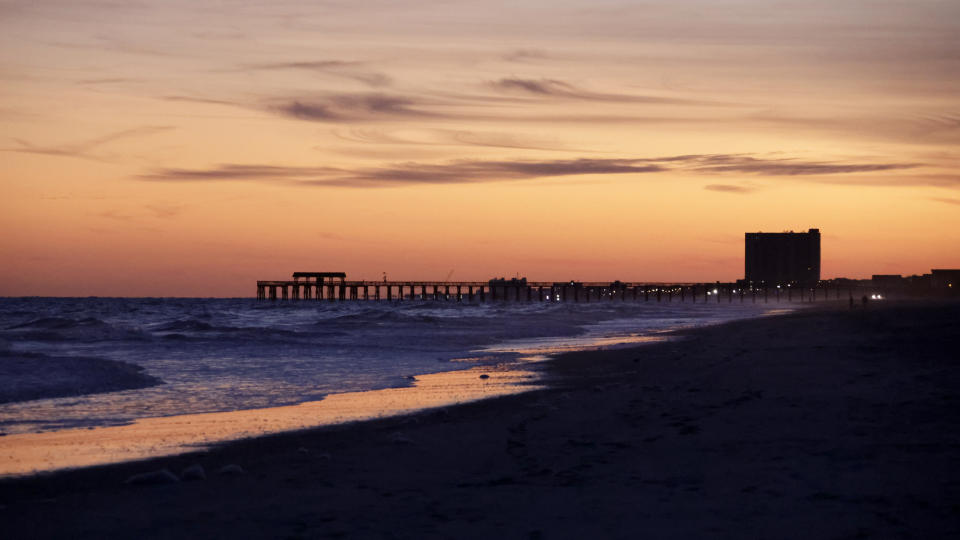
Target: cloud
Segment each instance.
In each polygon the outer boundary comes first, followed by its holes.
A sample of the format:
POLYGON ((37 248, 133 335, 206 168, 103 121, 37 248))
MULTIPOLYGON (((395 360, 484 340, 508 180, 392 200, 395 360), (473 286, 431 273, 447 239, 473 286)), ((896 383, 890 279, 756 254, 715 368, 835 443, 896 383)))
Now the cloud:
POLYGON ((899 187, 906 186, 930 186, 956 189, 960 187, 960 176, 945 174, 893 174, 889 175, 826 175, 805 177, 807 180, 819 183, 851 185, 899 187))
POLYGON ((152 217, 160 219, 167 219, 175 217, 181 214, 184 208, 182 205, 164 204, 148 204, 143 207, 150 213, 152 217))
POLYGON ((77 83, 87 85, 95 85, 116 84, 132 82, 142 82, 142 79, 130 78, 121 78, 117 77, 115 78, 109 78, 87 79, 79 80, 77 83))
MULTIPOLYGON (((519 135, 499 133, 488 133, 460 130, 450 134, 452 140, 457 143, 467 145, 503 148, 560 151, 571 151, 573 150, 555 142, 532 140, 519 135)), ((576 150, 582 152, 585 150, 576 150)))
POLYGON ((709 104, 716 105, 718 104, 691 100, 626 94, 606 93, 593 92, 581 89, 567 82, 555 79, 546 79, 502 78, 489 83, 493 88, 502 91, 555 98, 605 102, 661 104, 684 104, 688 105, 699 104, 705 105, 709 104))
POLYGON ((226 164, 210 169, 189 169, 165 168, 146 175, 140 175, 142 179, 151 180, 180 181, 250 180, 279 179, 300 179, 327 176, 342 172, 342 169, 323 167, 292 167, 265 165, 226 164))
POLYGON ((276 109, 283 114, 297 119, 313 121, 340 120, 343 116, 334 112, 332 107, 328 104, 320 103, 303 103, 299 101, 293 101, 293 102, 276 107, 276 109))
POLYGON ((501 58, 506 61, 511 62, 525 62, 546 60, 557 59, 554 55, 538 49, 517 49, 505 53, 501 58))
MULTIPOLYGON (((529 97, 454 94, 440 92, 427 97, 387 93, 352 93, 273 99, 264 103, 246 105, 247 108, 265 110, 290 118, 306 121, 340 123, 407 120, 414 119, 425 121, 452 120, 497 122, 572 123, 629 123, 694 123, 701 121, 691 117, 673 116, 633 116, 621 114, 534 114, 526 115, 517 112, 530 110, 538 101, 529 97), (498 108, 498 104, 507 104, 508 108, 498 108)), ((600 101, 687 104, 704 104, 708 103, 664 98, 576 92, 561 95, 560 90, 544 88, 551 93, 541 94, 532 89, 522 91, 528 96, 544 95, 551 99, 562 96, 574 99, 600 101)))
POLYGON ((543 95, 551 95, 568 97, 575 96, 578 92, 573 86, 565 82, 553 79, 542 79, 538 80, 510 78, 503 78, 490 84, 496 88, 507 90, 519 90, 531 93, 543 95))
POLYGON ((144 126, 112 133, 104 136, 84 141, 59 145, 37 145, 25 140, 17 138, 12 139, 20 146, 9 148, 0 148, 0 151, 15 152, 81 158, 102 161, 106 159, 103 155, 97 154, 94 151, 103 146, 118 140, 149 135, 173 129, 173 126, 144 126))
POLYGON ((342 140, 361 143, 395 145, 452 146, 475 146, 532 150, 593 152, 596 151, 570 148, 554 140, 542 140, 515 133, 492 132, 430 128, 431 129, 404 130, 402 135, 370 129, 351 129, 347 131, 336 130, 332 134, 342 140))
POLYGON ((956 129, 960 128, 960 112, 951 112, 953 111, 936 114, 925 115, 920 118, 932 129, 956 129))
POLYGON ((86 43, 57 41, 43 42, 47 46, 74 50, 81 49, 100 51, 110 51, 125 54, 155 57, 173 57, 179 55, 175 52, 162 47, 150 47, 142 45, 135 40, 124 39, 112 34, 98 34, 92 37, 91 41, 86 43))
POLYGON ((703 187, 704 189, 713 191, 729 193, 742 194, 750 193, 756 189, 742 186, 722 184, 710 184, 703 187))
POLYGON ((301 120, 322 122, 335 121, 361 121, 382 118, 432 117, 437 115, 417 108, 424 104, 417 100, 403 96, 376 93, 372 94, 341 94, 313 100, 296 100, 269 107, 282 115, 301 120))
POLYGON ((675 159, 687 162, 687 168, 695 172, 720 174, 731 173, 751 174, 769 176, 803 176, 844 174, 887 171, 914 168, 919 164, 903 163, 848 163, 805 161, 790 158, 776 159, 766 159, 743 155, 693 155, 691 156, 681 156, 675 159))
POLYGON ((450 144, 444 138, 433 133, 440 133, 445 130, 430 130, 426 135, 419 137, 415 135, 408 135, 404 136, 391 134, 383 131, 367 129, 351 129, 346 131, 334 130, 333 135, 339 139, 350 142, 373 144, 400 145, 437 145, 441 146, 450 144))
POLYGON ((450 184, 517 180, 589 174, 615 174, 660 172, 664 170, 661 166, 640 160, 622 159, 594 159, 583 158, 570 160, 528 161, 485 161, 463 160, 439 164, 405 163, 373 168, 344 169, 325 167, 291 167, 227 164, 210 169, 162 169, 140 177, 146 180, 167 181, 265 180, 286 182, 303 185, 365 187, 379 187, 418 184, 450 184))
POLYGON ((933 197, 929 199, 931 200, 952 205, 960 205, 960 199, 955 198, 937 197, 933 197))
POLYGON ((318 60, 316 61, 295 61, 253 64, 242 66, 238 70, 245 71, 299 70, 314 72, 337 77, 355 80, 371 87, 382 87, 392 85, 392 78, 382 73, 360 69, 365 63, 356 61, 330 60, 318 60))
POLYGON ((124 222, 130 222, 135 221, 135 217, 121 213, 117 210, 107 210, 97 214, 100 217, 107 219, 124 222))
POLYGON ((293 119, 314 122, 346 123, 409 118, 447 118, 448 116, 422 109, 431 104, 423 100, 400 95, 377 93, 346 93, 307 98, 287 99, 275 99, 259 103, 234 101, 178 95, 170 95, 159 98, 168 101, 238 107, 250 110, 266 111, 293 119))
MULTIPOLYGON (((152 204, 148 204, 133 208, 119 209, 108 209, 94 215, 98 217, 109 220, 131 224, 145 221, 156 220, 166 220, 174 218, 182 214, 185 206, 179 204, 156 203, 152 204)), ((143 230, 154 230, 156 229, 146 228, 143 230)))
POLYGON ((191 97, 187 96, 172 95, 160 98, 166 101, 185 102, 203 104, 225 105, 230 106, 237 106, 244 107, 244 105, 240 103, 224 100, 191 97))
MULTIPOLYGON (((208 169, 160 169, 139 178, 154 181, 199 181, 252 180, 281 182, 297 185, 367 187, 379 187, 424 184, 449 184, 524 180, 581 175, 608 175, 657 173, 669 171, 715 175, 748 171, 752 174, 778 176, 810 175, 835 175, 889 170, 917 166, 906 164, 846 164, 831 162, 806 162, 789 159, 767 160, 745 155, 682 155, 656 158, 583 158, 574 159, 494 161, 462 160, 443 163, 426 163, 408 162, 379 167, 352 168, 227 164, 208 169)), ((735 193, 746 193, 750 188, 721 184, 710 184, 706 189, 735 193)))
POLYGON ((377 92, 355 92, 323 93, 265 97, 260 100, 243 103, 172 96, 164 99, 228 104, 256 110, 266 111, 297 120, 340 123, 401 120, 415 118, 423 122, 447 120, 490 122, 570 123, 585 124, 593 123, 644 124, 680 123, 693 124, 712 121, 710 118, 699 118, 686 114, 660 114, 638 115, 590 110, 578 112, 575 107, 568 108, 569 112, 558 114, 556 110, 548 111, 537 110, 536 106, 549 104, 559 100, 574 100, 596 102, 710 106, 727 106, 723 103, 640 95, 588 92, 562 81, 551 79, 503 79, 486 85, 491 86, 498 92, 432 91, 417 93, 377 92))
POLYGON ((890 109, 866 113, 857 113, 850 111, 836 111, 832 114, 820 116, 804 116, 795 112, 764 111, 747 115, 742 120, 762 128, 772 128, 778 130, 789 130, 793 132, 830 133, 851 137, 901 141, 908 142, 912 145, 920 143, 945 143, 955 145, 960 142, 960 113, 949 111, 919 115, 892 114, 890 109))
POLYGON ((439 184, 507 180, 521 180, 538 178, 590 174, 615 174, 660 172, 664 170, 661 166, 630 159, 596 159, 582 158, 569 160, 531 161, 477 161, 463 160, 439 165, 414 163, 356 171, 344 185, 349 185, 354 181, 371 185, 389 185, 393 183, 422 183, 439 184))
POLYGON ((347 67, 354 67, 360 63, 353 61, 331 60, 323 60, 321 61, 279 62, 274 63, 254 64, 245 66, 246 69, 259 70, 292 69, 301 69, 322 71, 347 67))

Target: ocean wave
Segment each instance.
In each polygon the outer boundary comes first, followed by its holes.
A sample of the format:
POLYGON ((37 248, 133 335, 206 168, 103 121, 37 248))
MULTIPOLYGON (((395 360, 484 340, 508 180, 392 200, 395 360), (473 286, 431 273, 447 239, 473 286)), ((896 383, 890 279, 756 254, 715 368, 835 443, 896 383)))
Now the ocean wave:
POLYGON ((76 396, 152 386, 164 383, 159 379, 147 374, 142 367, 131 363, 92 357, 53 356, 39 353, 6 351, 0 351, 0 403, 15 402, 67 396, 76 396))
POLYGON ((2 332, 6 337, 18 341, 68 341, 89 342, 107 340, 141 340, 150 337, 139 329, 118 325, 114 325, 94 317, 71 318, 65 317, 42 317, 25 322, 9 326, 2 332))
POLYGON ((205 331, 220 330, 209 323, 208 323, 191 318, 192 319, 182 319, 166 323, 152 329, 153 331, 160 332, 179 332, 183 331, 192 332, 203 332, 205 331))
POLYGON ((191 318, 189 319, 181 319, 153 326, 149 330, 165 339, 215 339, 222 336, 232 339, 274 339, 298 338, 321 335, 340 335, 344 332, 330 332, 302 331, 271 326, 239 326, 217 325, 191 318))
POLYGON ((419 314, 415 313, 411 314, 398 310, 370 309, 366 309, 356 313, 349 313, 320 320, 313 324, 317 326, 329 326, 332 324, 344 324, 401 323, 406 322, 413 323, 435 323, 441 321, 438 317, 431 315, 419 314))
POLYGON ((51 330, 58 330, 81 327, 100 327, 109 326, 105 321, 92 317, 87 317, 79 319, 60 317, 44 317, 8 327, 11 330, 28 329, 51 330))

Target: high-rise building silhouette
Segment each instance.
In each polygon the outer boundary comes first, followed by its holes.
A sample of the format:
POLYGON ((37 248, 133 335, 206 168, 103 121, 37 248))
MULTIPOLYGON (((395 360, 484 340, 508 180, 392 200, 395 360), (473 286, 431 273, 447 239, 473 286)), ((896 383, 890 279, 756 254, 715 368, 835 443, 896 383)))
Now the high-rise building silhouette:
POLYGON ((793 283, 811 286, 816 285, 820 278, 820 229, 811 229, 807 232, 758 233, 745 233, 745 279, 747 283, 772 285, 793 283))

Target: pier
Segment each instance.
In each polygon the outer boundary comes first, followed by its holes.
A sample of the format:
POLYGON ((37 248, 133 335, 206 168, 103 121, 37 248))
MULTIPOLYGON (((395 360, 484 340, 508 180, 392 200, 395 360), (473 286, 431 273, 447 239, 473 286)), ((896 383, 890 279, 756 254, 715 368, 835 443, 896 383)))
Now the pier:
POLYGON ((257 281, 256 299, 278 301, 391 301, 512 302, 570 302, 579 303, 619 301, 624 302, 691 302, 734 303, 813 302, 819 300, 837 300, 850 297, 859 300, 861 292, 854 287, 837 285, 821 282, 815 287, 800 286, 795 284, 756 287, 735 283, 667 283, 607 282, 529 282, 525 279, 495 279, 484 282, 474 281, 366 281, 347 281, 345 272, 293 272, 293 280, 271 281, 257 281))

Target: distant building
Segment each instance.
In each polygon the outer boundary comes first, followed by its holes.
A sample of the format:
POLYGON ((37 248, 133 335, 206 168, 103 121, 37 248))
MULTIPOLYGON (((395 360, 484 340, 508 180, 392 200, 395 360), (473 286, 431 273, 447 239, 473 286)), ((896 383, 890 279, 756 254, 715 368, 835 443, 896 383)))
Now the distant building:
POLYGON ((905 279, 902 275, 896 274, 873 274, 871 280, 874 285, 887 286, 900 286, 906 283, 905 279))
POLYGON ((807 232, 758 233, 745 233, 745 281, 749 284, 765 284, 769 285, 793 283, 812 286, 816 285, 820 279, 820 229, 811 229, 807 232))
POLYGON ((960 269, 931 269, 931 284, 934 289, 945 290, 956 293, 960 286, 960 269))

